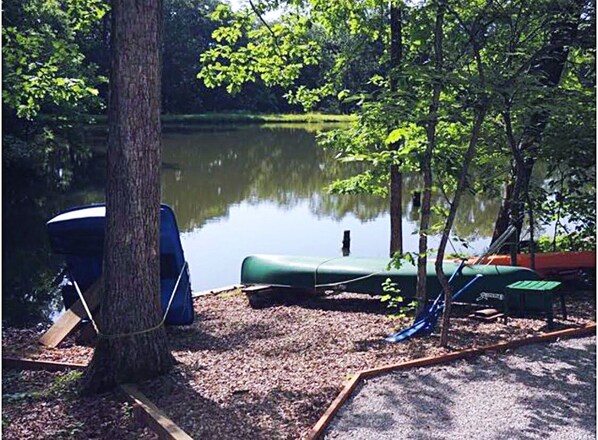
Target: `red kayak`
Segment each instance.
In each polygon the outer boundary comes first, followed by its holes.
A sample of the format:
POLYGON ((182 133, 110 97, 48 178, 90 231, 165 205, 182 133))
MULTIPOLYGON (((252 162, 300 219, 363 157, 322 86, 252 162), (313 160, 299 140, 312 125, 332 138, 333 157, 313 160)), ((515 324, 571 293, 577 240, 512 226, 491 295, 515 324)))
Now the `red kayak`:
MULTIPOLYGON (((541 253, 535 254, 535 271, 543 277, 547 277, 555 275, 560 275, 560 276, 577 273, 577 271, 590 269, 595 271, 596 265, 596 251, 580 251, 578 252, 563 252, 541 253)), ((510 255, 494 255, 482 259, 478 264, 505 265, 511 265, 511 260, 510 255)), ((531 268, 531 254, 517 254, 517 265, 523 267, 531 268)), ((471 259, 472 264, 476 259, 471 259)))

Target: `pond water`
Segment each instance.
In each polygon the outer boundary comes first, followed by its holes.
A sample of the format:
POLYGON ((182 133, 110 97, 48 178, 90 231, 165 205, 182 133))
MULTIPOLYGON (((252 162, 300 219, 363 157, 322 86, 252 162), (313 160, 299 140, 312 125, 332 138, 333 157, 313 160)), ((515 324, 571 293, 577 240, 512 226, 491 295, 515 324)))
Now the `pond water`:
MULTIPOLYGON (((239 283, 241 262, 247 255, 262 253, 340 257, 343 230, 351 230, 351 256, 387 257, 389 244, 388 199, 371 196, 329 195, 324 188, 335 179, 348 176, 355 170, 334 160, 334 156, 318 147, 315 140, 316 132, 326 127, 302 126, 240 126, 232 127, 168 129, 163 135, 163 201, 174 209, 181 232, 182 244, 190 267, 193 291, 239 283)), ((29 295, 33 304, 37 298, 60 307, 48 285, 60 268, 60 258, 52 255, 48 246, 44 222, 63 209, 80 204, 103 201, 103 139, 94 140, 96 155, 81 184, 63 193, 37 194, 33 197, 24 196, 7 209, 4 201, 3 291, 10 289, 11 295, 29 295)), ((500 200, 481 200, 470 197, 465 199, 455 226, 455 234, 468 239, 470 253, 477 253, 487 247, 500 200)), ((417 249, 416 221, 418 213, 413 207, 411 194, 420 182, 413 176, 406 176, 404 182, 403 205, 404 248, 409 252, 417 249)), ((4 319, 12 313, 4 301, 4 319)), ((430 247, 437 246, 438 239, 432 237, 430 247)), ((465 249, 454 242, 457 250, 465 249)))
MULTIPOLYGON (((201 290, 239 282, 241 262, 245 256, 257 253, 327 256, 340 256, 343 230, 351 230, 351 255, 368 257, 387 257, 389 250, 389 225, 388 200, 382 197, 335 195, 328 194, 324 188, 336 178, 346 177, 353 171, 335 161, 333 156, 317 146, 314 133, 304 129, 244 127, 233 130, 164 134, 163 200, 176 210, 183 246, 190 265, 194 290, 201 290)), ((481 251, 488 243, 499 201, 478 201, 467 199, 455 230, 458 235, 471 238, 472 251, 481 251)), ((413 251, 417 249, 416 221, 417 211, 413 209, 411 193, 418 184, 413 177, 406 177, 404 188, 404 249, 413 251)), ((434 238, 430 246, 436 245, 434 238)))

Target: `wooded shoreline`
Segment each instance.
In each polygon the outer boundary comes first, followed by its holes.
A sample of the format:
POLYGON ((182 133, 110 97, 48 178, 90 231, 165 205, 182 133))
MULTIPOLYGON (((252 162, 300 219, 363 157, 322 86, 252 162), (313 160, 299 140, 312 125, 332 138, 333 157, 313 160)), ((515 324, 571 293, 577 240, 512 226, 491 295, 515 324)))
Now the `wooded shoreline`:
MULTIPOLYGON (((270 114, 239 112, 211 112, 209 113, 187 114, 163 114, 161 120, 164 125, 179 124, 192 125, 215 124, 269 124, 274 123, 278 124, 315 123, 349 123, 357 120, 355 115, 313 113, 291 114, 270 114)), ((105 125, 107 122, 107 115, 96 115, 92 117, 95 125, 105 125)))

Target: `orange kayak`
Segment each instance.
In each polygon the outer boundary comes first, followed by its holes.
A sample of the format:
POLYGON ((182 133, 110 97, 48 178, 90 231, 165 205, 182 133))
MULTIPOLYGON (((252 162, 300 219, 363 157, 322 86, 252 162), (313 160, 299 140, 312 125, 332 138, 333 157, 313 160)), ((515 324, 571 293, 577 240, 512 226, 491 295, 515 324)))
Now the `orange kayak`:
MULTIPOLYGON (((596 251, 580 251, 578 252, 563 252, 541 253, 535 254, 535 271, 543 277, 554 275, 561 275, 572 274, 578 270, 583 269, 596 269, 596 251)), ((511 265, 511 260, 510 255, 495 255, 484 258, 479 264, 502 265, 511 265)), ((531 268, 531 254, 518 254, 517 259, 517 265, 523 267, 531 268)), ((476 258, 471 258, 467 263, 473 263, 476 258)))

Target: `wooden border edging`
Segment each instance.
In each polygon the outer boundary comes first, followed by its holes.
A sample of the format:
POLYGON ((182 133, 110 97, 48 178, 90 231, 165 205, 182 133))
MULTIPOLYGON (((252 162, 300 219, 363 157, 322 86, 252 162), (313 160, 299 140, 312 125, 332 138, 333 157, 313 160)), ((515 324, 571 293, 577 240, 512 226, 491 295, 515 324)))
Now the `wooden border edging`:
POLYGON ((563 337, 581 337, 596 333, 596 323, 591 323, 579 328, 574 328, 556 331, 537 336, 470 349, 466 349, 439 356, 423 358, 359 371, 346 383, 343 389, 308 433, 304 440, 315 440, 319 438, 341 407, 348 399, 357 386, 363 379, 397 370, 441 364, 469 357, 483 354, 490 351, 500 352, 526 345, 553 341, 563 337))
MULTIPOLYGON (((148 427, 157 434, 159 439, 164 440, 194 440, 169 418, 138 389, 137 386, 130 384, 123 384, 120 387, 129 400, 133 402, 135 415, 141 423, 148 427)), ((24 358, 2 357, 2 367, 9 369, 32 370, 59 371, 68 369, 84 370, 88 364, 37 360, 24 358)))
POLYGON ((2 357, 2 367, 9 369, 34 370, 59 371, 66 369, 74 369, 81 370, 86 368, 88 364, 76 363, 71 363, 30 359, 24 358, 2 357))
POLYGON ((311 429, 307 437, 308 440, 314 440, 318 438, 328 425, 337 412, 350 396, 361 380, 362 374, 363 373, 359 372, 352 376, 345 384, 344 388, 334 400, 319 420, 311 429))
POLYGON ((169 418, 154 404, 133 384, 122 384, 120 387, 123 391, 134 404, 134 414, 143 424, 150 427, 158 436, 162 440, 194 440, 169 418))

